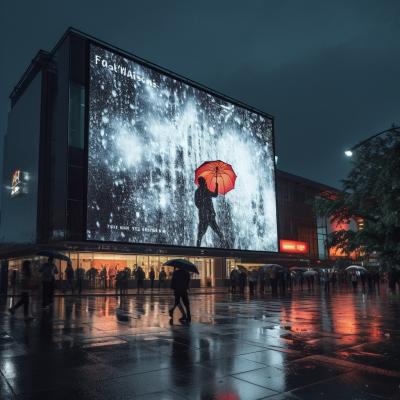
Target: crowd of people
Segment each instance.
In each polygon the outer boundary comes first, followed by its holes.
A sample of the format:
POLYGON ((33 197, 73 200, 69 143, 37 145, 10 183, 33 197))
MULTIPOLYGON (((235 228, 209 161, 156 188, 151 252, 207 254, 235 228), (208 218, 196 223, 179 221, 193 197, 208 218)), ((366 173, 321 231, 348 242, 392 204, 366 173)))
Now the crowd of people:
MULTIPOLYGON (((393 292, 400 291, 400 270, 393 268, 383 272, 378 269, 347 269, 322 268, 315 270, 304 268, 292 268, 276 267, 268 269, 260 268, 247 269, 242 267, 232 269, 229 276, 231 294, 244 294, 248 287, 249 295, 270 291, 273 295, 284 294, 292 289, 314 291, 317 284, 326 292, 344 285, 351 286, 355 292, 360 286, 365 293, 366 289, 371 292, 380 291, 381 282, 387 282, 389 289, 393 292)), ((124 295, 128 294, 129 281, 135 278, 137 294, 144 290, 146 277, 148 281, 147 287, 152 291, 155 287, 155 282, 158 277, 158 288, 166 288, 167 279, 171 279, 171 286, 175 294, 175 303, 170 312, 171 319, 176 306, 180 308, 183 320, 190 322, 190 309, 187 291, 189 287, 190 275, 186 272, 176 269, 168 275, 163 266, 159 272, 157 277, 155 269, 151 267, 147 277, 142 267, 136 266, 132 272, 128 267, 116 272, 115 282, 104 284, 103 288, 114 288, 116 294, 124 295)), ((8 310, 12 315, 19 307, 23 307, 25 318, 30 318, 30 303, 31 291, 41 288, 43 309, 49 309, 53 303, 57 276, 60 274, 52 256, 48 260, 35 269, 39 275, 39 279, 35 278, 30 260, 23 261, 20 278, 20 299, 8 310)), ((82 290, 82 283, 84 276, 81 272, 82 268, 74 269, 69 261, 64 273, 63 290, 80 294, 82 290)), ((104 267, 100 272, 100 277, 104 276, 104 267)))
POLYGON ((154 289, 156 280, 158 280, 158 287, 163 288, 167 279, 172 277, 172 271, 169 271, 169 276, 163 267, 157 274, 153 265, 146 276, 145 267, 135 265, 131 268, 114 266, 110 267, 103 266, 99 269, 92 267, 86 270, 81 267, 74 269, 69 262, 62 277, 66 280, 64 290, 76 288, 81 291, 84 281, 89 289, 114 289, 117 291, 126 290, 131 286, 128 282, 136 281, 136 286, 139 291, 145 287, 145 281, 148 280, 151 289, 154 289))
MULTIPOLYGON (((23 307, 24 316, 26 320, 33 319, 30 305, 31 291, 41 289, 42 299, 42 308, 47 311, 53 305, 56 279, 59 272, 54 262, 54 257, 49 257, 47 261, 40 266, 37 272, 40 274, 40 281, 35 278, 32 269, 32 264, 30 260, 25 260, 22 264, 19 288, 20 288, 19 299, 14 305, 9 308, 9 311, 13 316, 18 308, 23 307)), ((171 288, 174 292, 175 300, 173 307, 168 311, 172 321, 175 308, 178 307, 182 315, 179 321, 189 323, 191 319, 188 291, 190 284, 190 274, 186 271, 175 268, 171 276, 171 288)), ((66 282, 66 286, 73 293, 80 280, 79 271, 74 271, 72 264, 68 262, 65 272, 66 282)), ((127 294, 129 276, 126 269, 117 272, 116 278, 116 294, 124 295, 127 294)), ((137 284, 137 293, 144 288, 145 272, 140 266, 135 269, 134 274, 137 284)), ((158 275, 158 288, 165 287, 167 276, 166 270, 162 267, 158 275)), ((154 283, 156 276, 154 268, 151 268, 149 272, 150 289, 154 290, 154 283)))
POLYGON ((231 293, 244 293, 247 286, 250 294, 255 294, 256 292, 263 293, 270 290, 273 294, 284 293, 289 290, 298 285, 302 290, 305 283, 309 290, 313 289, 315 280, 314 276, 309 276, 305 277, 301 274, 291 274, 289 270, 283 269, 271 269, 270 271, 266 271, 261 268, 249 270, 234 268, 230 274, 230 283, 231 293))
POLYGON ((231 293, 244 293, 247 286, 251 296, 257 292, 262 293, 269 291, 273 294, 283 294, 294 289, 313 291, 317 284, 326 292, 339 286, 350 285, 356 292, 360 286, 363 291, 369 290, 370 291, 380 290, 380 286, 382 281, 388 282, 390 290, 395 291, 397 287, 400 291, 400 271, 394 268, 387 273, 383 273, 376 269, 362 272, 357 270, 337 270, 332 268, 315 270, 306 272, 307 269, 272 268, 268 270, 261 268, 256 268, 248 270, 244 268, 234 268, 230 273, 230 289, 231 293))

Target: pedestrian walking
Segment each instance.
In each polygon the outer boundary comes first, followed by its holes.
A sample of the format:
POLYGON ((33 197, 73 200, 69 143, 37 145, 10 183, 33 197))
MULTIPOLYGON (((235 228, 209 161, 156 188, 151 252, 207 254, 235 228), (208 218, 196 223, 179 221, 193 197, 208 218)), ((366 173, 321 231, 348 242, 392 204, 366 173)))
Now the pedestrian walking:
POLYGON ((236 293, 237 285, 238 287, 239 277, 239 273, 237 269, 235 267, 230 273, 230 280, 231 292, 232 294, 236 293))
POLYGON ((16 309, 23 305, 24 316, 25 320, 33 319, 29 312, 30 296, 30 292, 34 285, 32 280, 31 263, 29 260, 25 260, 22 265, 21 276, 21 288, 20 299, 14 306, 9 309, 9 311, 13 316, 16 309))
POLYGON ((264 293, 265 291, 266 279, 266 275, 265 271, 261 268, 259 271, 259 291, 260 293, 264 293))
POLYGON ((286 292, 286 275, 284 271, 280 270, 278 271, 277 272, 277 276, 278 286, 281 294, 285 294, 286 292))
POLYGON ((85 272, 83 268, 79 267, 80 268, 77 268, 76 274, 77 284, 78 294, 81 295, 83 287, 83 279, 84 281, 85 272))
POLYGON ((165 287, 165 283, 167 276, 167 275, 163 266, 161 270, 159 273, 159 277, 158 288, 160 289, 162 286, 163 288, 165 287))
POLYGON ((299 275, 300 290, 303 291, 304 283, 304 277, 303 272, 300 272, 299 275))
POLYGON ((257 287, 258 275, 258 271, 255 269, 253 269, 253 270, 249 272, 248 278, 249 286, 249 291, 251 295, 254 295, 255 292, 257 287))
POLYGON ((109 281, 109 285, 108 285, 110 289, 114 288, 115 284, 116 272, 116 267, 114 266, 110 266, 108 270, 109 281))
POLYGON ((65 292, 69 289, 71 290, 71 294, 73 294, 74 290, 74 271, 71 263, 69 262, 67 262, 67 266, 65 271, 66 281, 66 287, 65 292))
POLYGON ((106 290, 107 288, 107 271, 105 266, 103 266, 100 272, 100 277, 101 281, 102 289, 106 290))
POLYGON ((137 293, 139 293, 141 288, 142 290, 144 289, 144 285, 145 273, 143 269, 139 266, 138 266, 136 270, 137 289, 137 293))
POLYGON ((47 262, 41 265, 39 272, 41 273, 42 287, 42 307, 47 308, 52 305, 54 297, 55 281, 55 275, 58 274, 58 270, 54 263, 54 257, 49 257, 47 262))
POLYGON ((311 291, 314 291, 314 286, 315 278, 312 274, 312 276, 310 276, 310 285, 311 291))
POLYGON ((154 269, 152 266, 151 269, 149 273, 150 287, 152 291, 154 287, 155 273, 154 269))
POLYGON ((272 269, 269 271, 269 275, 271 288, 272 295, 277 295, 278 289, 278 272, 274 269, 272 269))
POLYGON ((356 271, 353 271, 351 274, 351 281, 353 289, 353 291, 357 291, 358 279, 356 271))
POLYGON ((122 270, 116 272, 115 283, 115 294, 117 297, 118 293, 121 297, 123 294, 123 276, 124 272, 122 270))
POLYGON ((239 275, 239 289, 241 294, 245 294, 244 293, 247 281, 247 275, 245 271, 243 270, 242 270, 239 275))
POLYGON ((12 290, 12 293, 15 295, 17 287, 17 270, 15 269, 13 269, 11 275, 10 282, 12 290))
POLYGON ((381 276, 380 278, 380 273, 381 272, 377 271, 375 272, 374 272, 372 277, 373 281, 373 288, 375 289, 377 288, 378 290, 378 294, 380 291, 380 282, 381 276))
POLYGON ((324 290, 327 294, 330 290, 330 273, 328 271, 324 271, 323 274, 324 290))
POLYGON ((362 288, 363 292, 365 292, 366 286, 366 272, 362 272, 360 276, 361 284, 362 284, 362 288))
POLYGON ((173 307, 169 310, 169 314, 172 320, 173 318, 173 314, 176 307, 180 307, 182 313, 182 317, 180 319, 181 322, 191 322, 191 315, 189 299, 188 295, 188 291, 190 283, 190 276, 189 272, 182 269, 175 269, 173 273, 171 283, 171 287, 174 292, 174 297, 175 299, 173 307), (185 308, 184 310, 182 306, 182 302, 185 308))
POLYGON ((367 280, 368 288, 369 292, 372 292, 374 288, 373 275, 374 274, 370 271, 368 271, 366 275, 367 275, 367 280))
POLYGON ((130 277, 130 272, 131 272, 129 268, 124 268, 123 272, 122 281, 123 294, 126 295, 128 294, 128 290, 130 277))

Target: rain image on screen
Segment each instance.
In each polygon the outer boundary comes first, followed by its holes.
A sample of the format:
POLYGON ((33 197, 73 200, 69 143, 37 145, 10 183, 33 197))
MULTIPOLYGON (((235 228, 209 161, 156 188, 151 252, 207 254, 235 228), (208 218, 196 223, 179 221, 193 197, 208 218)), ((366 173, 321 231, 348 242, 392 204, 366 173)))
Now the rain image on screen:
POLYGON ((87 240, 198 247, 266 251, 278 251, 272 120, 266 116, 256 113, 146 66, 100 47, 92 45, 90 51, 87 233, 87 240))

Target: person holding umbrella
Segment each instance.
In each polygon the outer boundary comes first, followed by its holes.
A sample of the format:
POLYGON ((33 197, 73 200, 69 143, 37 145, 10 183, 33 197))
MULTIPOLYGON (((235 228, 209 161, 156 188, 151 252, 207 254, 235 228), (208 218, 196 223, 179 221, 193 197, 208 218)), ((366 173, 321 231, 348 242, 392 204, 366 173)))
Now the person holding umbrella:
POLYGON ((200 248, 202 239, 208 228, 210 226, 213 231, 217 234, 222 242, 224 242, 224 237, 221 230, 218 225, 216 221, 216 216, 212 200, 212 198, 218 196, 218 183, 216 183, 214 192, 211 192, 208 188, 204 177, 199 177, 198 180, 199 186, 195 193, 195 204, 198 209, 199 214, 198 232, 196 246, 200 248))
POLYGON ((224 195, 235 188, 236 175, 231 165, 219 160, 207 161, 195 170, 195 182, 198 187, 195 192, 195 204, 198 209, 199 216, 198 232, 196 246, 200 247, 204 235, 209 227, 217 234, 221 242, 224 247, 229 247, 219 226, 216 221, 216 215, 213 204, 212 199, 218 196, 218 194, 224 195))
POLYGON ((172 277, 171 284, 171 288, 174 292, 174 297, 175 299, 173 307, 168 311, 172 321, 174 311, 176 307, 180 308, 182 315, 180 319, 181 322, 191 322, 191 317, 190 304, 188 295, 188 291, 190 283, 190 272, 199 273, 196 266, 187 260, 183 259, 173 259, 168 261, 163 265, 174 267, 174 271, 172 277), (185 309, 183 308, 181 303, 183 303, 185 309))
POLYGON ((16 309, 23 306, 25 320, 34 319, 29 315, 30 293, 31 290, 34 286, 32 281, 31 262, 32 261, 26 260, 22 264, 21 293, 21 297, 19 301, 15 305, 8 310, 13 316, 16 309))
POLYGON ((180 319, 181 322, 191 322, 190 302, 189 301, 188 292, 190 281, 190 274, 186 270, 180 269, 174 269, 171 282, 171 287, 174 292, 174 297, 175 299, 173 307, 169 310, 169 314, 172 320, 175 308, 180 306, 182 301, 185 308, 180 308, 182 313, 182 317, 180 319))

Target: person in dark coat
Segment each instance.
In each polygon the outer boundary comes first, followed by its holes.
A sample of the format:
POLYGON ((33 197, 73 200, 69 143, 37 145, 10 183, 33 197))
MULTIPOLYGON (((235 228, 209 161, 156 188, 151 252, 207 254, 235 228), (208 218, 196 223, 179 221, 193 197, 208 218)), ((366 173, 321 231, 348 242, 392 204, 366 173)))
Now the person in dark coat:
POLYGON ((243 270, 242 270, 239 275, 239 287, 240 293, 244 294, 245 288, 247 281, 247 275, 245 271, 243 270))
POLYGON ((373 273, 373 285, 374 289, 377 288, 379 293, 380 289, 380 275, 379 271, 377 271, 373 273))
POLYGON ((200 248, 202 239, 208 228, 210 226, 213 231, 218 235, 222 243, 224 243, 224 237, 221 230, 216 221, 216 216, 215 211, 213 205, 212 198, 218 196, 218 183, 216 183, 215 191, 213 193, 208 189, 206 181, 203 177, 199 177, 198 180, 199 187, 196 189, 195 196, 195 204, 198 209, 199 215, 198 233, 197 238, 196 246, 200 248))
POLYGON ((74 291, 74 271, 71 263, 69 262, 68 261, 67 266, 65 271, 66 279, 66 292, 69 288, 70 289, 72 294, 74 291))
POLYGON ((145 273, 143 269, 139 266, 138 266, 136 271, 137 289, 137 293, 141 292, 140 291, 140 289, 144 289, 144 285, 145 273))
POLYGON ((167 275, 164 269, 164 267, 162 267, 161 271, 159 273, 159 277, 158 288, 160 289, 162 286, 164 289, 165 285, 165 282, 167 278, 167 275))
POLYGON ((362 284, 362 288, 363 292, 365 292, 366 286, 366 273, 364 272, 362 272, 360 276, 360 279, 362 284))
POLYGON ((154 287, 155 273, 154 269, 152 266, 151 269, 149 273, 150 287, 152 291, 154 287))
POLYGON ((259 271, 259 291, 260 293, 264 293, 265 292, 266 280, 266 275, 265 271, 261 268, 259 271))
POLYGON ((12 314, 14 314, 16 309, 17 309, 21 306, 23 306, 25 320, 31 319, 34 317, 29 316, 30 291, 33 286, 32 282, 31 263, 29 260, 25 260, 22 265, 21 292, 21 296, 19 301, 12 307, 8 310, 12 314))
POLYGON ((122 270, 117 272, 115 280, 115 295, 117 296, 119 292, 120 297, 121 296, 123 295, 123 279, 124 271, 122 270))
POLYGON ((41 265, 39 271, 41 274, 43 292, 42 297, 42 307, 47 308, 53 304, 55 283, 55 275, 58 274, 58 270, 54 263, 54 257, 49 257, 47 262, 41 265))
POLYGON ((276 269, 271 269, 269 272, 270 283, 271 287, 272 295, 277 295, 278 291, 278 271, 274 270, 276 269))
POLYGON ((236 293, 236 289, 238 284, 239 278, 239 273, 237 269, 233 269, 230 273, 230 279, 231 289, 231 293, 236 293))
POLYGON ((182 313, 182 317, 180 319, 181 322, 191 322, 191 315, 189 299, 188 295, 188 291, 190 283, 190 275, 187 271, 180 269, 175 269, 173 273, 171 283, 171 287, 173 290, 175 299, 173 307, 169 310, 169 314, 172 320, 173 318, 173 314, 176 307, 179 307, 182 313), (185 308, 184 310, 181 305, 181 301, 185 308))

